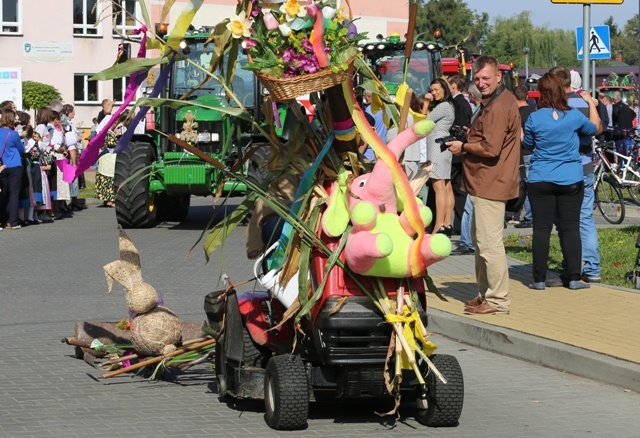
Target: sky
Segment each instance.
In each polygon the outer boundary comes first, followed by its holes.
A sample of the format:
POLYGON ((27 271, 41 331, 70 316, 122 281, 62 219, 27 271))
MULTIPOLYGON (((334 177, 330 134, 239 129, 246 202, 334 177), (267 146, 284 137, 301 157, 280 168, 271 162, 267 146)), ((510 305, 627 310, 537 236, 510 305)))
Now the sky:
MULTIPOLYGON (((536 26, 546 26, 551 29, 559 28, 567 30, 573 30, 577 27, 583 27, 583 4, 556 4, 548 0, 465 0, 470 9, 479 12, 488 12, 491 25, 497 16, 501 16, 506 19, 526 10, 531 12, 530 16, 532 23, 536 26)), ((615 23, 622 29, 627 21, 639 12, 640 5, 638 0, 624 0, 622 5, 591 5, 591 26, 602 25, 609 16, 613 16, 615 23)))

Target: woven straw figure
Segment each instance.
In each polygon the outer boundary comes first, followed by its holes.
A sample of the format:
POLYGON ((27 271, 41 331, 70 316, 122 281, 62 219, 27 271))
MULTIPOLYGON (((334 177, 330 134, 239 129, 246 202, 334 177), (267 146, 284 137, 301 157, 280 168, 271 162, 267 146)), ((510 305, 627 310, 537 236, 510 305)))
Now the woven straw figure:
POLYGON ((181 323, 177 316, 167 308, 158 306, 158 294, 154 288, 142 280, 140 257, 138 251, 120 226, 119 233, 120 260, 109 263, 103 267, 107 279, 108 293, 112 291, 114 279, 125 287, 126 302, 129 309, 137 315, 132 319, 131 330, 131 336, 132 344, 139 354, 146 356, 155 356, 167 354, 176 350, 176 346, 181 340, 181 323))

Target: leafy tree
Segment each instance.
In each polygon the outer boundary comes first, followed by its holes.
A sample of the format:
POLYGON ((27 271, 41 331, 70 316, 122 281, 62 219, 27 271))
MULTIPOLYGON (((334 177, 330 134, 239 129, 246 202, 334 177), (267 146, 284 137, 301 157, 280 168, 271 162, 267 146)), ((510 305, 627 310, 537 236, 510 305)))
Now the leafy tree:
POLYGON ((61 99, 61 94, 56 88, 50 85, 32 81, 24 81, 22 84, 22 105, 24 110, 36 110, 43 106, 48 105, 53 99, 61 99))
POLYGON ((557 64, 571 66, 576 65, 576 52, 573 32, 556 29, 551 30, 544 26, 538 27, 532 24, 529 11, 524 11, 509 18, 498 17, 487 36, 484 53, 490 54, 497 57, 503 63, 513 62, 519 67, 525 66, 525 55, 523 51, 525 47, 529 47, 528 63, 530 68, 552 68, 555 62, 554 55, 558 55, 557 64))
MULTIPOLYGON (((638 61, 638 43, 640 36, 639 30, 640 29, 639 17, 637 13, 633 18, 629 19, 625 25, 622 32, 618 32, 618 28, 613 22, 611 17, 604 23, 610 26, 611 48, 612 58, 614 58, 616 54, 622 54, 623 62, 629 65, 637 65, 638 61), (615 33, 613 30, 615 27, 615 33)), ((606 65, 611 61, 607 61, 602 63, 606 65)))
POLYGON ((487 13, 478 14, 471 10, 463 0, 449 0, 429 1, 421 0, 416 21, 416 33, 430 35, 438 28, 443 34, 441 41, 444 45, 452 47, 464 41, 463 47, 476 51, 478 42, 484 39, 489 29, 488 21, 489 17, 487 13))

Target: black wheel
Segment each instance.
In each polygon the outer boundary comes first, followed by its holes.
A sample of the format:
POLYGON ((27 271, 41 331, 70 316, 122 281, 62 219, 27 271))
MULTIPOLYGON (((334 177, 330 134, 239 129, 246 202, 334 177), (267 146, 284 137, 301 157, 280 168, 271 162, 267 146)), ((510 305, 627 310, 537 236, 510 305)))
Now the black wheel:
POLYGON ((306 428, 309 410, 309 391, 307 375, 302 359, 296 355, 278 355, 271 358, 268 363, 265 376, 265 387, 264 392, 265 396, 266 422, 272 428, 278 430, 298 430, 306 428))
POLYGON ((597 183, 595 190, 595 203, 605 220, 612 224, 619 224, 623 222, 625 215, 625 206, 622 193, 617 183, 613 180, 611 176, 603 173, 600 179, 597 183))
POLYGON ((265 368, 269 358, 268 350, 262 346, 254 342, 249 332, 248 328, 244 325, 243 330, 243 364, 250 367, 265 368))
POLYGON ((247 178, 258 185, 261 185, 269 176, 269 170, 268 166, 269 160, 269 145, 264 145, 255 151, 249 160, 247 172, 247 178))
POLYGON ((628 186, 628 191, 630 195, 632 200, 636 205, 640 205, 640 165, 636 164, 632 164, 630 168, 627 170, 626 179, 635 183, 628 186), (631 170, 639 174, 637 175, 631 172, 631 170))
POLYGON ((224 402, 227 398, 227 393, 228 389, 227 384, 227 378, 226 361, 224 351, 224 341, 225 337, 223 334, 216 343, 215 350, 214 362, 218 393, 218 399, 224 402))
POLYGON ((149 183, 150 179, 148 175, 150 169, 139 174, 135 173, 150 166, 155 161, 155 153, 152 145, 146 142, 133 142, 121 152, 117 154, 114 179, 114 183, 116 191, 116 217, 119 224, 124 228, 149 228, 156 224, 155 196, 149 191, 149 183), (124 182, 134 176, 130 181, 124 182))
POLYGON ((464 384, 462 371, 456 357, 449 355, 432 355, 430 359, 438 370, 445 376, 447 383, 445 384, 432 372, 425 377, 427 388, 426 400, 422 401, 426 403, 426 407, 418 400, 418 407, 417 420, 422 424, 432 427, 447 427, 456 426, 461 415, 464 399, 464 384))
POLYGON ((181 222, 185 220, 189 212, 191 196, 188 194, 176 196, 171 196, 165 193, 160 193, 156 195, 155 202, 157 213, 157 221, 181 222))

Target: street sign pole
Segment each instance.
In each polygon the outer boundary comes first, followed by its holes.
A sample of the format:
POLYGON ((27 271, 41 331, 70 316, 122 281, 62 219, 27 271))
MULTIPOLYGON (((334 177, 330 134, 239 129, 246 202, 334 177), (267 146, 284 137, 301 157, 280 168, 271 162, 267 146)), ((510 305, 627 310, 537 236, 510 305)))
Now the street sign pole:
POLYGON ((590 5, 585 3, 583 6, 583 46, 582 53, 583 51, 582 68, 583 71, 582 76, 582 89, 588 89, 589 71, 590 49, 590 28, 591 30, 590 21, 590 5))

